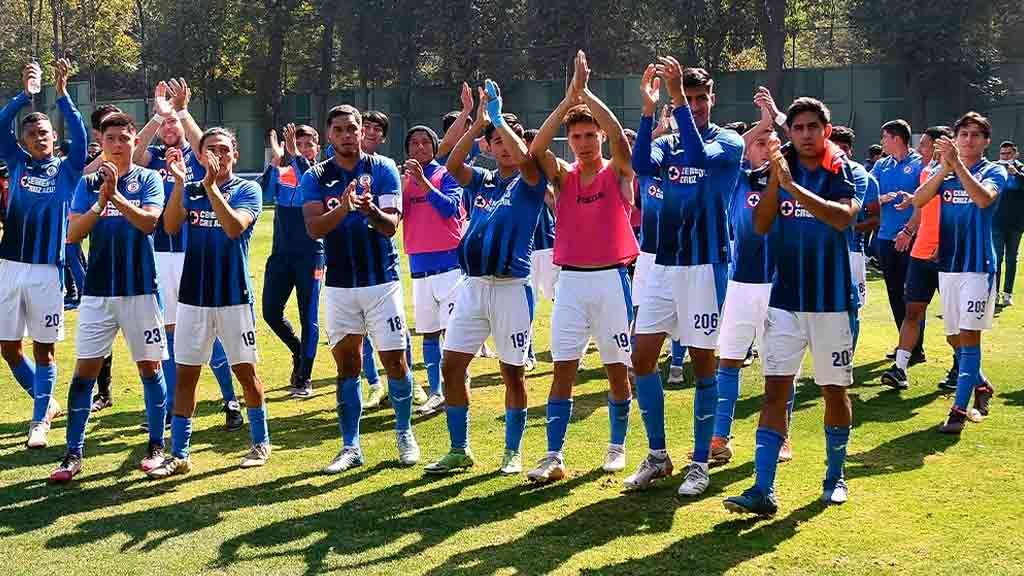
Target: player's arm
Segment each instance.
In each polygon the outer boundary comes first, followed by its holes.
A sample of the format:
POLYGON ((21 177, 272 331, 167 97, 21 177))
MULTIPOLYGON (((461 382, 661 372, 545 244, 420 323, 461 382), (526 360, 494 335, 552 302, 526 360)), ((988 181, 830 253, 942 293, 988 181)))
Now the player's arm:
POLYGON ((467 131, 467 124, 473 109, 473 102, 472 91, 467 83, 463 82, 460 93, 460 97, 462 104, 462 109, 459 115, 454 122, 445 133, 439 145, 435 158, 445 158, 449 156, 451 152, 467 131))
POLYGON ((946 167, 944 162, 930 175, 928 179, 917 188, 913 196, 912 202, 914 207, 919 209, 924 207, 938 192, 944 180, 952 171, 946 167))
POLYGON ((165 81, 160 81, 154 89, 154 114, 147 122, 138 134, 138 144, 133 156, 133 162, 147 168, 153 160, 149 147, 163 123, 165 117, 173 113, 171 106, 167 101, 168 86, 165 81))
POLYGON ((70 61, 65 58, 61 58, 55 64, 55 85, 57 98, 56 103, 64 117, 67 126, 70 139, 70 148, 67 152, 66 161, 70 163, 71 168, 77 172, 82 172, 85 167, 87 159, 88 133, 83 118, 67 92, 67 83, 71 70, 70 61))
POLYGON ((653 176, 659 174, 663 155, 662 147, 652 144, 654 124, 654 116, 660 96, 660 86, 661 80, 655 76, 656 66, 650 63, 645 70, 641 83, 642 109, 640 122, 634 147, 632 152, 631 163, 633 169, 636 174, 653 176))
POLYGON ((936 146, 943 155, 943 164, 949 164, 973 203, 983 209, 988 207, 994 203, 1001 188, 1005 183, 1006 178, 1005 171, 1001 170, 996 174, 986 177, 984 181, 979 181, 964 163, 957 150, 950 139, 949 147, 944 151, 937 141, 936 146))
MULTIPOLYGON (((467 186, 473 181, 473 170, 464 164, 469 155, 477 138, 481 135, 488 122, 486 114, 478 114, 472 125, 462 136, 455 147, 451 152, 446 163, 446 170, 457 181, 460 186, 467 186)), ((483 102, 479 108, 483 111, 483 102)))
POLYGON ((559 131, 566 113, 571 107, 579 102, 578 96, 571 85, 566 95, 558 105, 545 120, 534 139, 529 148, 530 154, 534 156, 549 182, 554 183, 560 183, 565 173, 564 168, 557 158, 549 149, 551 143, 559 131))
MULTIPOLYGON (((27 92, 22 92, 9 101, 0 111, 0 156, 7 160, 9 164, 13 164, 14 159, 20 157, 26 157, 27 153, 19 146, 17 132, 17 118, 20 111, 30 100, 27 92)), ((28 82, 28 70, 22 73, 26 83, 28 82)))
POLYGON ((755 105, 759 107, 761 115, 758 123, 745 132, 742 136, 745 148, 749 148, 759 136, 774 129, 774 121, 769 103, 770 95, 766 95, 767 89, 761 87, 755 95, 754 100, 755 105))
POLYGON ((583 87, 580 93, 582 99, 593 115, 598 125, 607 136, 611 155, 611 161, 622 183, 627 184, 622 186, 624 197, 630 205, 633 201, 632 184, 634 173, 632 166, 630 146, 620 121, 601 99, 589 89, 586 82, 589 77, 589 71, 585 56, 581 50, 577 56, 576 69, 576 75, 583 75, 583 87))
POLYGON ((779 203, 778 194, 780 186, 779 173, 779 168, 773 160, 770 165, 770 172, 768 181, 766 186, 760 195, 760 201, 755 207, 753 213, 753 226, 756 233, 764 235, 770 231, 778 213, 779 203))
POLYGON ((201 183, 208 196, 213 210, 221 226, 228 238, 233 240, 241 236, 254 220, 254 215, 248 210, 239 210, 232 207, 224 197, 215 180, 216 176, 211 177, 209 173, 216 171, 208 170, 207 175, 201 183))
POLYGON ((168 85, 169 92, 173 106, 182 125, 186 139, 193 150, 200 150, 199 144, 202 137, 202 130, 190 113, 188 106, 191 96, 191 91, 187 84, 183 78, 172 79, 168 85))
POLYGON ((423 174, 422 167, 410 169, 408 164, 416 160, 409 160, 406 165, 406 173, 419 180, 419 185, 427 190, 427 200, 443 219, 451 218, 459 211, 463 189, 448 173, 442 179, 440 190, 436 189, 430 181, 423 174))
POLYGON ((186 175, 186 168, 184 159, 179 149, 172 149, 167 151, 166 163, 168 168, 175 180, 171 195, 164 207, 163 214, 164 230, 170 235, 176 235, 180 230, 186 218, 186 212, 184 202, 184 195, 186 175))
POLYGON ((365 215, 371 227, 380 233, 391 238, 397 231, 398 225, 401 219, 401 211, 402 201, 400 180, 397 168, 393 163, 389 162, 384 165, 382 172, 375 177, 374 185, 383 191, 377 195, 375 203, 374 196, 368 191, 357 197, 356 208, 365 215))
POLYGON ((795 199, 816 218, 836 229, 842 231, 847 229, 855 219, 860 209, 860 201, 852 193, 850 198, 841 198, 837 200, 827 200, 793 181, 785 160, 780 161, 785 167, 785 173, 780 173, 780 185, 792 194, 795 199))
POLYGON ((94 202, 90 184, 94 183, 94 178, 81 178, 78 183, 74 193, 68 227, 67 239, 71 244, 79 243, 89 235, 96 224, 99 220, 109 198, 110 189, 105 178, 100 187, 100 192, 94 202))
POLYGON ((344 220, 354 205, 356 180, 352 180, 341 197, 338 206, 329 210, 325 208, 320 189, 319 183, 312 172, 308 172, 302 176, 300 184, 303 196, 303 213, 308 235, 315 240, 324 238, 344 220))
POLYGON ((130 223, 139 230, 146 234, 150 234, 154 232, 158 224, 163 207, 162 181, 152 173, 148 173, 154 176, 143 183, 142 198, 141 206, 137 206, 128 201, 115 187, 111 196, 110 200, 130 223))

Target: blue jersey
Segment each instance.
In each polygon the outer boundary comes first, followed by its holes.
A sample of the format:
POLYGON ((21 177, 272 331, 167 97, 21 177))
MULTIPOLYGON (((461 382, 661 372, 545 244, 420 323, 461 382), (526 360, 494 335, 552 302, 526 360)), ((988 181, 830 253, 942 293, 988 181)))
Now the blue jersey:
POLYGON ((62 269, 67 226, 68 208, 86 163, 87 133, 81 116, 68 96, 60 97, 56 102, 67 123, 71 144, 67 156, 63 158, 53 157, 36 161, 19 145, 16 132, 17 114, 30 100, 23 92, 11 100, 0 112, 0 158, 6 162, 9 170, 9 192, 3 234, 0 240, 0 259, 33 264, 49 264, 62 269))
MULTIPOLYGON (((679 106, 673 112, 681 134, 666 135, 651 143, 652 117, 642 117, 632 157, 633 168, 639 176, 659 176, 662 181, 663 199, 657 206, 658 232, 655 263, 669 266, 689 266, 730 262, 727 203, 735 188, 741 169, 744 147, 742 138, 734 132, 710 123, 702 132, 697 130, 689 106, 679 106)), ((643 205, 645 219, 650 214, 643 205)))
POLYGON ((497 171, 473 167, 472 181, 464 188, 472 199, 470 224, 459 245, 459 259, 461 268, 466 275, 475 277, 486 276, 525 278, 530 275, 534 235, 544 203, 547 180, 541 175, 537 185, 528 185, 518 172, 510 178, 502 179, 497 171))
MULTIPOLYGON (((832 312, 856 310, 858 299, 851 272, 847 232, 837 230, 814 216, 781 187, 778 196, 778 213, 769 234, 770 249, 775 263, 775 272, 770 300, 770 307, 797 312, 832 312)), ((826 200, 837 201, 855 199, 860 203, 864 194, 856 189, 850 164, 845 160, 839 164, 839 173, 832 173, 822 167, 809 171, 797 162, 790 161, 790 168, 795 182, 826 200)))
MULTIPOLYGON (((165 202, 169 201, 175 184, 175 179, 172 173, 168 170, 165 158, 167 147, 154 145, 147 148, 151 158, 148 168, 157 171, 163 180, 165 197, 165 202)), ((187 227, 183 227, 177 235, 168 235, 164 229, 162 216, 153 237, 156 252, 184 253, 186 241, 185 235, 187 227)), ((186 169, 186 182, 201 181, 205 176, 205 168, 201 165, 195 152, 184 142, 181 149, 186 169)))
POLYGON ((252 214, 253 222, 238 238, 232 239, 224 232, 201 182, 193 182, 186 185, 184 192, 184 202, 186 213, 184 226, 188 227, 186 250, 179 292, 179 303, 202 307, 222 307, 253 303, 253 298, 248 261, 249 243, 256 220, 262 208, 262 192, 258 183, 245 180, 235 175, 218 187, 229 205, 237 211, 246 211, 252 214))
MULTIPOLYGON (((992 225, 996 201, 985 208, 978 207, 972 200, 955 173, 951 173, 943 181, 938 192, 941 199, 939 241, 939 270, 952 273, 967 272, 983 273, 995 271, 995 256, 992 239, 992 225)), ((985 187, 1001 192, 1006 185, 1007 173, 1003 166, 983 158, 970 169, 971 174, 985 187)))
MULTIPOLYGON (((877 179, 879 187, 879 195, 884 195, 891 192, 902 191, 913 195, 920 183, 920 173, 925 165, 920 155, 915 150, 910 150, 908 154, 902 161, 898 161, 892 156, 888 156, 876 161, 870 172, 877 179)), ((897 200, 881 205, 880 222, 878 237, 882 240, 893 240, 901 229, 906 225, 913 213, 912 209, 899 210, 895 207, 903 198, 897 198, 897 200)))
POLYGON ((315 240, 310 237, 306 228, 302 209, 303 201, 302 190, 299 183, 302 176, 310 167, 310 163, 303 156, 292 159, 290 176, 286 181, 281 179, 282 173, 277 166, 269 165, 260 179, 262 188, 275 200, 274 227, 272 245, 272 254, 289 254, 299 256, 324 253, 324 245, 322 240, 315 240))
MULTIPOLYGON (((399 256, 394 240, 372 228, 364 213, 353 210, 325 237, 326 267, 326 285, 330 287, 350 288, 374 286, 399 280, 399 256)), ((327 211, 338 206, 348 184, 358 178, 356 194, 363 194, 368 188, 375 204, 380 208, 393 208, 401 210, 402 203, 398 171, 394 161, 384 156, 363 154, 352 173, 338 165, 333 158, 315 165, 302 176, 301 185, 304 203, 317 202, 327 211)))
POLYGON ((657 176, 638 176, 641 213, 640 251, 651 254, 656 254, 659 231, 659 225, 663 195, 661 178, 657 176))
POLYGON ((754 230, 753 219, 754 210, 760 201, 762 193, 766 187, 769 174, 767 167, 762 167, 755 170, 746 170, 738 179, 735 191, 729 205, 730 222, 733 233, 733 259, 729 278, 735 282, 763 284, 772 282, 773 266, 768 245, 768 236, 759 234, 754 230))
POLYGON ((554 245, 554 216, 550 208, 545 202, 540 212, 535 230, 533 244, 533 250, 542 250, 553 249, 554 245))
MULTIPOLYGON (((864 166, 855 161, 849 160, 855 185, 858 191, 863 191, 863 207, 878 201, 879 185, 874 176, 868 172, 864 166)), ((849 248, 851 252, 863 253, 864 245, 864 233, 855 231, 854 224, 848 230, 849 248)), ((855 224, 862 223, 868 216, 866 211, 862 208, 855 220, 855 224)))
MULTIPOLYGON (((103 212, 89 234, 88 266, 83 294, 88 296, 105 297, 134 296, 157 293, 157 274, 152 235, 141 231, 129 222, 112 202, 108 202, 103 212)), ((164 205, 164 190, 160 175, 152 170, 134 165, 127 173, 119 177, 116 187, 128 202, 138 207, 155 206, 162 209, 164 205)), ((85 176, 80 180, 71 205, 71 212, 85 215, 98 200, 102 180, 96 172, 85 176)))

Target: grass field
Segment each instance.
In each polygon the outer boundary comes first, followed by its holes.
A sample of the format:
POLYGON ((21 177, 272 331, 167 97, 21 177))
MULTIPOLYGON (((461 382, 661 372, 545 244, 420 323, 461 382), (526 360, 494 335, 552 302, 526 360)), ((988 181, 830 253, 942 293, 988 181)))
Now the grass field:
MULTIPOLYGON (((912 387, 899 395, 878 383, 896 336, 880 279, 873 278, 864 314, 853 389, 854 424, 847 470, 852 500, 840 508, 818 503, 824 458, 821 397, 810 378, 800 382, 793 426, 795 461, 779 466, 780 513, 771 521, 730 516, 720 501, 750 486, 753 470, 751 458, 762 381, 759 363, 746 370, 734 430, 737 455, 732 464, 713 470, 711 489, 695 501, 676 497, 679 475, 642 494, 622 494, 622 474, 606 475, 599 471, 607 440, 606 384, 595 352, 588 357, 576 393, 576 405, 567 443, 568 479, 545 487, 532 487, 523 478, 497 475, 503 441, 503 398, 496 360, 475 361, 471 439, 479 464, 473 471, 444 478, 424 477, 422 469, 397 466, 390 408, 365 414, 362 423, 365 466, 333 478, 320 472, 341 445, 334 408, 334 366, 323 346, 314 371, 316 397, 303 403, 288 399, 289 355, 265 325, 260 323, 261 373, 266 389, 274 456, 267 467, 243 472, 236 465, 248 446, 247 430, 225 433, 217 388, 208 371, 204 372, 193 442, 193 473, 162 482, 148 481, 136 467, 145 447, 140 383, 121 339, 115 350, 115 406, 90 419, 84 471, 71 486, 50 486, 45 479, 64 451, 64 417, 55 422, 49 449, 29 452, 22 447, 31 403, 4 367, 0 381, 0 574, 357 574, 721 574, 1024 574, 1024 386, 1018 378, 1024 373, 1024 306, 1003 310, 983 345, 984 370, 997 389, 992 416, 957 439, 933 432, 951 403, 934 387, 951 362, 934 304, 927 334, 928 363, 911 370, 912 387)), ((541 303, 535 327, 541 363, 529 376, 530 410, 523 452, 529 465, 544 452, 544 405, 551 376, 548 349, 550 305, 541 303)), ((692 443, 692 386, 667 389, 666 405, 669 446, 679 470, 692 443)), ((413 422, 426 462, 448 449, 444 415, 413 422)), ((251 248, 258 293, 270 244, 273 212, 263 214, 251 248)), ((58 349, 60 376, 55 396, 64 401, 72 370, 75 312, 67 315, 69 339, 58 349)), ((630 472, 647 451, 642 422, 635 407, 627 443, 630 472)), ((414 339, 417 381, 424 381, 418 338, 414 339)))

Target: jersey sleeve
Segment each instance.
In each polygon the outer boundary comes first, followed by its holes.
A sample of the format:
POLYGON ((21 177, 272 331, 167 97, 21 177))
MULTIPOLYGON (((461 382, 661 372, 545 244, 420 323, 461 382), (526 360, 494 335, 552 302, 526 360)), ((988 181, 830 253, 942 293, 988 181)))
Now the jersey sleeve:
POLYGON ((19 146, 17 132, 17 120, 19 112, 29 102, 29 98, 24 92, 11 99, 0 111, 0 157, 6 160, 8 165, 13 169, 13 165, 27 159, 29 155, 19 146))
POLYGON ((445 173, 442 178, 440 190, 436 191, 432 189, 427 193, 427 198, 435 210, 440 214, 442 218, 449 218, 458 212, 462 201, 462 196, 463 190, 451 174, 445 173))
POLYGON ((652 176, 658 173, 663 155, 661 149, 652 145, 652 134, 654 123, 653 116, 642 116, 640 122, 631 158, 632 167, 637 174, 652 176))
POLYGON ((96 200, 96 195, 93 190, 93 186, 96 182, 98 178, 93 175, 89 175, 80 179, 75 189, 69 209, 71 213, 79 214, 83 214, 90 210, 93 204, 96 200))
MULTIPOLYGON (((862 206, 867 186, 867 177, 866 173, 860 177, 855 176, 855 168, 848 162, 844 162, 839 173, 833 176, 833 182, 830 188, 831 195, 833 200, 855 199, 862 206)), ((862 167, 860 171, 865 171, 862 167)))
POLYGON ((389 159, 384 159, 377 167, 373 185, 375 194, 374 199, 380 209, 394 209, 400 211, 402 210, 402 200, 400 178, 397 167, 393 161, 389 159))
POLYGON ((309 170, 302 175, 300 182, 301 191, 304 204, 309 203, 323 203, 323 197, 315 170, 309 170))
POLYGON ((253 221, 250 226, 254 225, 262 209, 262 190, 256 182, 248 181, 243 181, 229 199, 229 205, 236 210, 243 210, 251 213, 253 217, 253 221))
POLYGON ((1007 172, 1004 166, 993 164, 992 168, 986 171, 982 177, 980 182, 982 186, 994 191, 998 195, 1003 191, 1007 183, 1007 172))
POLYGON ((140 190, 141 204, 144 206, 157 206, 162 208, 165 203, 165 196, 163 182, 158 173, 154 171, 146 171, 142 184, 142 189, 140 190))
POLYGON ((70 137, 70 148, 67 152, 66 160, 74 171, 80 175, 86 166, 87 160, 88 134, 83 117, 69 96, 65 95, 57 99, 56 103, 62 114, 70 137))

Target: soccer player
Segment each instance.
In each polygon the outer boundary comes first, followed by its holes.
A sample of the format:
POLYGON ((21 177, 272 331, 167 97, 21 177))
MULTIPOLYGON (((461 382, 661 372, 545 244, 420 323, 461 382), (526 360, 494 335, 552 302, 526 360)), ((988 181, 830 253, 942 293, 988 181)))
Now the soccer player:
MULTIPOLYGON (((205 170, 195 150, 203 133, 189 112, 188 105, 191 95, 190 89, 182 78, 158 83, 154 95, 155 113, 139 133, 140 146, 136 149, 135 164, 158 171, 164 180, 166 207, 170 206, 169 199, 175 185, 175 178, 168 168, 166 155, 171 148, 180 151, 186 165, 186 182, 203 181, 205 170), (163 145, 149 145, 158 134, 163 145)), ((177 372, 175 336, 181 281, 190 227, 182 227, 180 233, 173 235, 166 232, 166 226, 159 224, 153 237, 168 341, 168 359, 164 360, 163 369, 166 380, 169 406, 175 406, 177 372)), ((233 388, 231 367, 220 339, 214 341, 209 365, 218 383, 223 401, 226 429, 232 431, 240 429, 243 424, 242 413, 233 388)))
POLYGON ((1003 307, 1013 305, 1012 296, 1016 273, 1018 254, 1021 238, 1024 233, 1024 164, 1019 159, 1018 147, 1013 141, 1005 141, 1000 144, 999 153, 999 163, 1003 165, 1007 171, 1007 181, 1002 198, 998 204, 993 223, 993 237, 996 254, 996 284, 998 289, 1005 254, 1005 273, 1002 292, 997 295, 997 306, 1003 307))
POLYGON ((757 432, 754 460, 756 475, 755 485, 738 496, 725 499, 725 507, 733 512, 773 515, 777 510, 774 482, 780 448, 788 432, 787 402, 806 350, 810 348, 816 380, 825 402, 826 472, 821 499, 827 504, 844 503, 848 496, 843 471, 853 411, 846 391, 853 377, 854 317, 858 299, 850 267, 847 229, 853 224, 862 201, 845 154, 827 139, 831 131, 830 112, 822 102, 806 97, 795 100, 787 112, 788 131, 793 144, 782 151, 777 142, 770 143, 771 175, 753 215, 756 232, 768 234, 775 270, 761 357, 765 376, 765 393, 757 432))
MULTIPOLYGON (((531 258, 531 286, 535 295, 540 294, 554 302, 556 286, 561 268, 553 263, 553 254, 555 231, 554 215, 549 204, 554 202, 554 186, 549 182, 544 206, 541 211, 534 234, 533 247, 531 258)), ((536 357, 532 337, 524 370, 531 373, 536 367, 536 357)), ((539 131, 538 129, 524 130, 524 141, 529 148, 539 131)))
POLYGON ((302 176, 319 156, 319 134, 310 126, 289 124, 284 128, 282 145, 273 129, 270 134, 271 160, 262 177, 262 187, 270 191, 276 202, 272 248, 265 270, 262 306, 264 320, 292 354, 292 371, 290 379, 290 393, 293 398, 306 399, 312 396, 311 373, 319 340, 319 299, 324 268, 324 248, 322 240, 314 240, 307 234, 302 208, 304 203, 299 183, 302 176), (301 330, 301 340, 284 314, 284 308, 294 288, 296 294, 301 330))
POLYGON ((420 414, 432 414, 444 406, 444 396, 441 380, 441 340, 455 304, 455 297, 462 280, 457 249, 463 233, 462 224, 465 218, 462 202, 462 188, 440 163, 435 160, 439 141, 435 132, 430 127, 419 125, 409 129, 405 138, 406 160, 404 166, 405 176, 402 183, 403 221, 403 246, 408 256, 412 281, 414 313, 416 330, 423 336, 422 351, 430 391, 428 400, 419 407, 420 414))
POLYGON ((47 436, 52 420, 61 413, 60 405, 51 398, 57 371, 54 354, 55 343, 64 337, 62 273, 69 204, 86 163, 87 134, 83 119, 66 92, 70 63, 61 58, 55 65, 56 104, 68 125, 72 143, 62 159, 54 155, 55 133, 50 120, 44 113, 30 113, 20 121, 21 144, 14 128, 18 113, 31 99, 27 86, 41 80, 39 65, 29 64, 23 68, 22 79, 25 89, 0 110, 0 158, 6 162, 10 175, 10 184, 4 232, 0 242, 0 321, 0 349, 17 382, 35 400, 26 444, 28 448, 44 448, 47 444, 47 436), (27 335, 33 340, 33 361, 24 356, 21 339, 27 335))
POLYGON ((489 78, 480 90, 480 105, 473 125, 463 136, 448 159, 447 169, 472 197, 472 212, 469 225, 459 246, 460 267, 468 277, 459 292, 447 331, 442 366, 446 403, 446 416, 451 445, 449 453, 425 468, 426 473, 441 474, 474 466, 474 459, 468 443, 469 391, 465 371, 488 335, 493 335, 500 361, 500 370, 505 387, 505 451, 500 470, 504 474, 518 474, 523 470, 520 446, 526 423, 527 397, 524 366, 529 349, 534 302, 529 282, 532 240, 547 188, 547 181, 522 140, 523 129, 515 115, 502 113, 502 102, 498 86, 489 78), (497 171, 465 166, 464 161, 482 131, 499 167, 497 171))
POLYGON ((254 368, 258 358, 248 255, 251 235, 262 206, 262 191, 257 183, 245 180, 232 173, 239 156, 237 138, 225 128, 213 127, 204 132, 198 143, 199 159, 205 171, 202 181, 186 183, 187 167, 182 150, 170 149, 164 159, 175 181, 170 201, 164 212, 164 226, 171 237, 187 227, 185 257, 179 294, 178 324, 189 337, 176 340, 177 390, 171 428, 171 456, 159 466, 148 471, 150 477, 159 478, 188 473, 192 468, 189 451, 196 400, 196 390, 203 364, 210 356, 216 338, 223 342, 228 362, 243 388, 249 419, 251 447, 240 463, 241 468, 264 466, 271 454, 263 386, 254 368))
MULTIPOLYGON (((856 221, 849 231, 849 242, 852 274, 857 288, 859 309, 867 305, 867 291, 866 260, 864 256, 864 231, 876 228, 879 221, 877 214, 879 207, 879 184, 873 175, 861 164, 853 160, 855 134, 853 130, 845 126, 833 126, 829 139, 843 151, 849 161, 855 181, 855 185, 864 190, 864 200, 856 221)), ((903 235, 897 238, 895 249, 899 252, 906 252, 911 236, 903 235)))
POLYGON ((313 167, 302 176, 305 221, 310 237, 325 239, 326 263, 326 312, 328 338, 337 367, 337 412, 344 445, 324 472, 334 474, 364 464, 359 441, 359 421, 362 411, 362 400, 359 388, 362 344, 367 334, 373 339, 387 374, 390 400, 395 411, 395 430, 400 463, 409 466, 419 461, 420 451, 411 427, 413 384, 406 358, 406 326, 397 249, 393 239, 401 216, 402 202, 398 170, 393 161, 383 156, 365 153, 362 148, 363 126, 361 113, 351 105, 341 105, 330 109, 327 118, 328 138, 336 152, 332 158, 313 167))
MULTIPOLYGON (((910 232, 906 226, 912 215, 913 210, 908 210, 902 201, 913 194, 919 183, 923 160, 916 151, 910 148, 911 129, 908 123, 902 120, 895 120, 884 123, 881 129, 881 140, 883 148, 887 155, 874 163, 871 173, 879 183, 880 225, 878 232, 879 244, 879 259, 881 264, 890 306, 896 326, 899 331, 905 316, 905 290, 906 274, 909 263, 910 232), (902 249, 897 249, 897 241, 902 249)), ((922 335, 911 353, 910 364, 916 364, 925 361, 922 335)))
POLYGON ((650 63, 644 73, 641 88, 642 115, 631 163, 637 174, 662 177, 663 200, 658 210, 658 238, 655 257, 636 322, 636 344, 631 358, 636 372, 637 397, 646 430, 650 452, 634 473, 624 479, 627 490, 645 489, 655 480, 671 475, 673 466, 666 449, 664 414, 664 394, 657 366, 658 355, 667 334, 679 339, 691 354, 696 380, 694 419, 695 448, 692 462, 679 489, 680 495, 694 496, 702 493, 709 485, 708 464, 717 403, 716 348, 730 256, 727 204, 740 174, 744 147, 741 136, 711 123, 710 115, 715 102, 713 79, 701 68, 683 68, 674 57, 660 57, 657 65, 650 63), (652 143, 650 138, 662 79, 666 84, 674 106, 673 115, 680 134, 665 136, 652 143))
POLYGON ((526 476, 533 482, 555 481, 565 477, 563 449, 573 406, 572 396, 578 365, 592 335, 596 340, 609 382, 608 406, 610 425, 610 438, 603 469, 613 473, 626 467, 625 445, 631 396, 629 379, 632 300, 627 268, 640 251, 629 220, 634 194, 630 149, 620 122, 588 85, 590 71, 584 52, 577 52, 574 75, 565 97, 545 121, 530 148, 530 155, 538 159, 546 179, 554 185, 555 231, 554 262, 561 268, 551 321, 551 344, 554 373, 546 409, 547 453, 526 476), (575 161, 572 165, 558 158, 548 148, 564 123, 575 161), (602 146, 607 140, 612 158, 603 157, 602 146))
POLYGON ((164 196, 161 178, 156 172, 133 164, 132 157, 138 140, 133 118, 123 113, 113 113, 105 116, 100 125, 104 161, 98 171, 81 178, 72 203, 68 239, 76 243, 89 238, 89 263, 77 325, 77 360, 68 398, 67 452, 62 462, 50 475, 51 482, 68 482, 81 471, 87 422, 91 411, 93 387, 119 330, 123 333, 142 380, 149 436, 146 454, 140 465, 144 472, 162 464, 164 451, 164 425, 166 414, 166 388, 160 362, 166 357, 163 316, 158 293, 156 265, 151 234, 156 227, 163 208, 164 196))
POLYGON ((984 153, 991 140, 991 125, 987 118, 975 112, 967 112, 953 127, 955 138, 941 137, 934 144, 942 163, 918 189, 913 200, 914 206, 922 208, 937 194, 941 199, 939 238, 939 288, 943 306, 943 318, 947 340, 957 349, 959 371, 954 403, 946 419, 939 427, 939 432, 959 435, 965 427, 967 418, 967 404, 974 392, 974 408, 983 416, 988 416, 993 387, 981 376, 981 332, 991 328, 997 287, 993 283, 995 256, 992 243, 992 221, 997 196, 1006 184, 1006 171, 1004 167, 985 158, 984 153))

